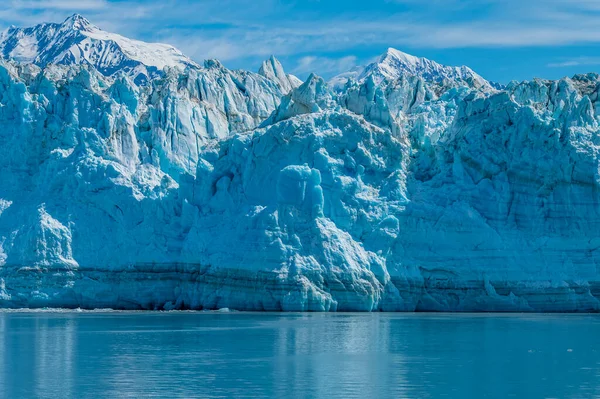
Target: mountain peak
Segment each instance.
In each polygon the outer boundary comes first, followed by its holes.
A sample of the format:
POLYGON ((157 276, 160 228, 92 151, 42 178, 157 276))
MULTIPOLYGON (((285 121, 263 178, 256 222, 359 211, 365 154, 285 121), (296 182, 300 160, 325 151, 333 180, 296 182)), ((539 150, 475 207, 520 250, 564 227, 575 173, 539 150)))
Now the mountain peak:
POLYGON ((401 51, 391 47, 389 47, 383 55, 379 57, 379 62, 381 63, 391 58, 394 59, 399 60, 407 64, 416 65, 420 62, 420 58, 401 51))
POLYGON ((334 77, 331 81, 332 86, 338 90, 343 87, 350 78, 361 82, 365 81, 368 77, 372 77, 375 83, 390 82, 409 76, 417 76, 427 82, 436 83, 467 85, 476 89, 493 90, 492 85, 468 67, 445 66, 429 59, 415 56, 390 47, 374 62, 364 67, 360 67, 334 77))
POLYGON ((204 61, 204 67, 208 69, 214 68, 212 69, 224 69, 224 67, 221 62, 217 59, 208 59, 204 61))
POLYGON ((86 31, 94 27, 88 19, 79 14, 75 13, 66 19, 62 24, 62 26, 70 28, 74 30, 81 30, 86 31))
POLYGON ((189 66, 198 66, 194 62, 172 46, 158 43, 150 43, 129 39, 120 35, 101 30, 80 14, 73 14, 61 23, 43 23, 30 28, 14 28, 0 35, 0 58, 9 59, 25 63, 32 63, 44 68, 47 64, 60 64, 64 65, 83 64, 92 66, 107 77, 118 73, 125 73, 139 83, 161 72, 166 67, 176 67, 183 69, 189 66))

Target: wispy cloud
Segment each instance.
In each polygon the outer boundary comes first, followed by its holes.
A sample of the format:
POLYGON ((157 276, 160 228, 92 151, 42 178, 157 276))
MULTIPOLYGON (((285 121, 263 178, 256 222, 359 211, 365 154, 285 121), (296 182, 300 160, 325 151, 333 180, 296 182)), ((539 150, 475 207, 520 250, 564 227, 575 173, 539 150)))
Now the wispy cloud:
POLYGON ((287 2, 276 0, 204 0, 200 1, 186 0, 8 0, 0 12, 0 25, 28 25, 43 21, 60 21, 75 11, 84 14, 100 27, 142 40, 166 42, 174 45, 195 59, 218 58, 224 61, 251 60, 273 54, 280 56, 294 56, 296 60, 295 72, 308 71, 318 63, 320 68, 335 73, 336 69, 362 60, 345 56, 358 50, 383 49, 387 47, 444 49, 465 48, 511 48, 600 44, 600 0, 431 0, 426 2, 417 0, 383 0, 379 3, 332 0, 325 2, 287 2))
POLYGON ((576 58, 559 62, 555 62, 547 64, 548 67, 553 68, 561 68, 581 66, 585 66, 600 65, 600 57, 578 57, 576 58))
POLYGON ((76 0, 78 1, 60 0, 13 0, 6 2, 7 8, 11 8, 14 10, 71 10, 74 8, 85 10, 97 10, 109 6, 106 0, 76 0))
POLYGON ((294 74, 303 75, 314 72, 326 75, 334 75, 351 69, 357 65, 357 56, 345 56, 338 58, 314 56, 303 56, 298 60, 298 64, 292 71, 294 74))
POLYGON ((65 15, 73 11, 87 12, 98 25, 102 22, 126 30, 137 29, 146 35, 150 30, 157 36, 174 38, 189 47, 201 40, 212 44, 216 48, 234 42, 247 51, 259 53, 287 50, 343 50, 358 45, 398 45, 415 44, 446 48, 482 46, 520 46, 565 44, 585 42, 600 42, 600 2, 588 0, 463 0, 434 0, 434 4, 411 0, 400 0, 389 2, 410 7, 383 10, 373 6, 371 11, 354 12, 350 9, 343 11, 331 4, 325 12, 313 13, 306 10, 294 10, 292 5, 286 5, 274 0, 259 0, 250 3, 240 0, 206 0, 201 2, 164 0, 137 1, 133 0, 112 1, 106 0, 12 0, 0 16, 0 20, 19 20, 28 21, 58 14, 65 15), (223 29, 206 28, 219 23, 224 25, 223 29), (30 15, 31 10, 38 11, 34 16, 30 15))

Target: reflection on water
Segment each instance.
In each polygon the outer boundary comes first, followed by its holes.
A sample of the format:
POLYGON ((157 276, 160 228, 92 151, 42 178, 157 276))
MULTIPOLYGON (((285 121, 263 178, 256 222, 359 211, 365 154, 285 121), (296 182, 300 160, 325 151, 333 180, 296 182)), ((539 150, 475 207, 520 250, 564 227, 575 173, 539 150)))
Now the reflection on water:
POLYGON ((169 397, 194 397, 379 398, 383 397, 406 398, 508 398, 600 398, 600 320, 597 316, 549 315, 321 314, 190 313, 0 313, 0 398, 169 397))

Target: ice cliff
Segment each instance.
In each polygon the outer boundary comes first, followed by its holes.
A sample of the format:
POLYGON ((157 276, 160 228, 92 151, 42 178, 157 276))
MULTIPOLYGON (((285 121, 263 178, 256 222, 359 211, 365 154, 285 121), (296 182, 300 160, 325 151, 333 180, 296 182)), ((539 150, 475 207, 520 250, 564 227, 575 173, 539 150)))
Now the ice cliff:
MULTIPOLYGON (((110 73, 91 62, 45 62, 38 56, 20 60, 6 44, 32 32, 26 29, 3 40, 3 55, 10 60, 0 62, 0 307, 106 307, 130 309, 216 309, 328 311, 599 311, 600 299, 600 77, 594 73, 556 81, 534 80, 498 87, 466 68, 447 67, 390 49, 376 63, 328 83, 314 74, 303 83, 285 72, 275 57, 264 62, 258 73, 229 70, 215 60, 161 69, 139 82, 127 70, 110 73)), ((36 54, 53 52, 52 46, 36 50, 36 54)))

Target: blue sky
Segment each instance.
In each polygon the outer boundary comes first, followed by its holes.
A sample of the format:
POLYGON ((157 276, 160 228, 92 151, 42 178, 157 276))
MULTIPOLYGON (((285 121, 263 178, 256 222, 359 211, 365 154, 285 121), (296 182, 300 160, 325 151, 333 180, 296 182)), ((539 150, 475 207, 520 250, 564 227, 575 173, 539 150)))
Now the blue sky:
POLYGON ((11 25, 28 26, 41 22, 59 22, 77 11, 103 29, 141 40, 171 43, 194 59, 218 58, 228 67, 256 70, 263 59, 274 53, 288 71, 305 78, 311 71, 326 77, 369 62, 390 47, 450 65, 468 65, 486 78, 504 83, 513 79, 522 80, 534 77, 556 78, 577 73, 600 71, 600 0, 345 0, 314 0, 292 1, 260 0, 44 0, 4 0, 0 14, 0 27, 5 28, 11 25))

